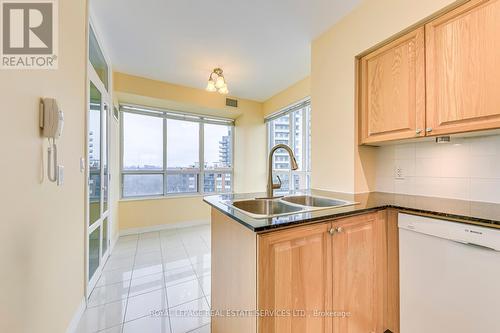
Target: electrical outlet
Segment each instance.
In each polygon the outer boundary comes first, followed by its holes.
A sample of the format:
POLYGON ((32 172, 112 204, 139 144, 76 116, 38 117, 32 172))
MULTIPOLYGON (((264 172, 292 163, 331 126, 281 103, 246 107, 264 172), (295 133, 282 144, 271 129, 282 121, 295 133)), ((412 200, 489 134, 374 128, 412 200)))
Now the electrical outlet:
POLYGON ((405 179, 403 167, 400 165, 396 165, 395 170, 395 179, 402 180, 404 180, 405 179))

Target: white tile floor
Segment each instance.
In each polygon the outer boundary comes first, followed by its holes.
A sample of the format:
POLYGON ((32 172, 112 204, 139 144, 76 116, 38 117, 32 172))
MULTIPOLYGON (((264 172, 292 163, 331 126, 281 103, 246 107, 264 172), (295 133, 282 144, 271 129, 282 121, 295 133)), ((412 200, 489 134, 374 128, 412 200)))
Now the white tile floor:
POLYGON ((210 299, 211 260, 210 249, 210 225, 203 225, 194 227, 167 230, 120 237, 104 268, 102 275, 88 301, 88 306, 78 326, 78 333, 100 332, 111 333, 181 333, 185 332, 210 333, 210 318, 208 314, 210 299))

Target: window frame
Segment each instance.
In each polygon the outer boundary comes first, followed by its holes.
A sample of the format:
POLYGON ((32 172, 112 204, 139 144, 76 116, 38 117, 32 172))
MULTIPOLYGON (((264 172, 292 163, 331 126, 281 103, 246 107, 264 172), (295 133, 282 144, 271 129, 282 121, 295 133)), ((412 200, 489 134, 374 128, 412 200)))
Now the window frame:
POLYGON ((210 194, 229 193, 233 191, 234 185, 234 119, 216 117, 184 112, 143 106, 128 104, 120 104, 119 110, 121 114, 120 118, 120 197, 125 200, 132 199, 156 198, 169 197, 196 196, 210 194), (128 170, 124 169, 124 118, 123 113, 128 113, 146 116, 157 117, 163 119, 163 169, 157 170, 128 170), (198 130, 199 150, 199 168, 167 168, 167 119, 187 121, 199 124, 198 130), (227 126, 231 126, 231 168, 205 168, 204 153, 204 124, 211 124, 227 126), (152 194, 124 196, 124 175, 147 175, 149 174, 158 174, 163 175, 163 194, 152 194), (184 192, 168 193, 167 175, 194 174, 197 176, 197 192, 184 192), (231 178, 231 183, 229 191, 224 191, 204 192, 204 181, 205 173, 229 173, 231 178))
POLYGON ((301 160, 302 170, 298 171, 287 169, 275 169, 275 161, 272 161, 272 169, 273 175, 288 175, 288 187, 291 191, 295 190, 294 183, 294 176, 304 177, 306 186, 305 188, 299 188, 299 190, 309 190, 311 187, 311 132, 310 126, 311 112, 311 104, 310 97, 307 98, 288 106, 276 112, 265 118, 267 139, 267 153, 269 154, 271 148, 273 147, 272 142, 272 129, 271 124, 277 119, 287 115, 289 116, 288 126, 289 126, 288 140, 290 148, 295 152, 295 129, 296 121, 294 115, 295 112, 303 110, 302 123, 302 144, 303 150, 301 160))

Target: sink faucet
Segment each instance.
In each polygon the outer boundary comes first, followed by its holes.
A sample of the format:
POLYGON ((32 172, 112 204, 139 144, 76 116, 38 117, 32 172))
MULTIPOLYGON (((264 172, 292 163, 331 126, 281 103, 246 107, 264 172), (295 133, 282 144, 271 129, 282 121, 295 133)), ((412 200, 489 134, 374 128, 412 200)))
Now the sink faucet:
POLYGON ((274 198, 273 190, 281 188, 282 182, 278 175, 278 184, 273 184, 272 173, 272 169, 273 155, 275 151, 281 148, 286 150, 290 157, 291 163, 291 170, 298 170, 298 165, 292 149, 288 146, 284 144, 278 144, 273 147, 270 151, 268 159, 268 169, 267 192, 267 198, 274 198))

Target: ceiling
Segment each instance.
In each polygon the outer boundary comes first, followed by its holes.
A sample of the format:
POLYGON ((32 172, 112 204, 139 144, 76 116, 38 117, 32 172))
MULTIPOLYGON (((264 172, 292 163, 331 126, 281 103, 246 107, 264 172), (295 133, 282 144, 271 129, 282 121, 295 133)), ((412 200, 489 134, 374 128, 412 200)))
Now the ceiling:
POLYGON ((232 96, 263 101, 310 74, 310 45, 313 40, 356 6, 361 0, 148 0, 91 0, 91 10, 93 18, 115 70, 135 75, 187 86, 204 89, 211 70, 215 67, 222 67, 232 96))

